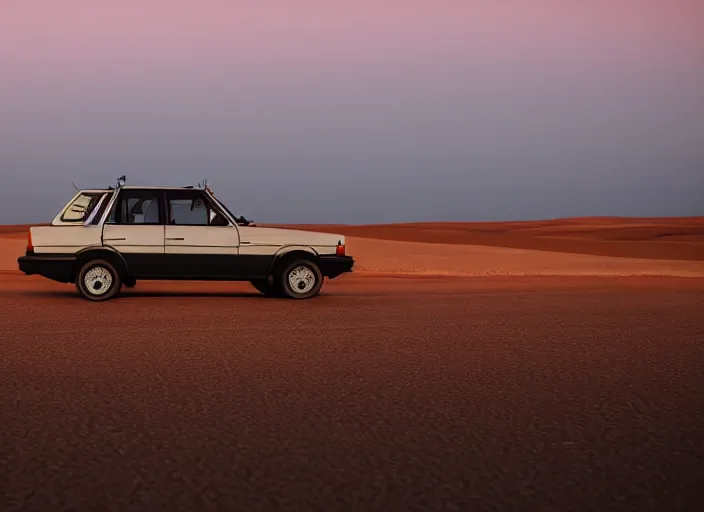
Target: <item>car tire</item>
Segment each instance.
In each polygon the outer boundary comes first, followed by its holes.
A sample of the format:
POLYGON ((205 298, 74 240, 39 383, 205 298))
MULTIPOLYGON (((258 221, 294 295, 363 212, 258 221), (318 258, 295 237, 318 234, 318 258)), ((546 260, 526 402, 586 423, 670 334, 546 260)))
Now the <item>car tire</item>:
POLYGON ((293 299, 305 299, 317 296, 323 285, 323 276, 318 266, 313 261, 306 259, 298 259, 286 265, 279 277, 279 283, 284 296, 293 299))
POLYGON ((112 298, 119 292, 122 285, 121 277, 113 265, 109 261, 97 259, 99 260, 91 260, 83 264, 78 273, 76 279, 76 287, 80 295, 85 299, 92 301, 104 301, 112 298))
POLYGON ((264 278, 265 279, 261 279, 251 280, 250 282, 256 290, 263 294, 267 296, 276 296, 280 295, 280 288, 277 281, 270 282, 268 279, 264 278))

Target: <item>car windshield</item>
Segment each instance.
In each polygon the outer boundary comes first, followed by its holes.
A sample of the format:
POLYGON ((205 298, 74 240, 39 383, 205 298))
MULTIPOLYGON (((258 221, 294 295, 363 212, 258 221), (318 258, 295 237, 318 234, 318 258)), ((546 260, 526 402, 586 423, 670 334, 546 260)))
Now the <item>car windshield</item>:
POLYGON ((239 219, 240 218, 233 214, 223 202, 219 200, 215 200, 214 196, 211 200, 214 200, 217 205, 223 209, 224 209, 227 214, 239 224, 240 224, 239 219))

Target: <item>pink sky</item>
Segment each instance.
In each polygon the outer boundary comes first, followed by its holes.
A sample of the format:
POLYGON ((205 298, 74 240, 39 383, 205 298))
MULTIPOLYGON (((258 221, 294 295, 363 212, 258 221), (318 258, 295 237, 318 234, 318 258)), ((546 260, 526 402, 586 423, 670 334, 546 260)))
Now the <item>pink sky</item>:
MULTIPOLYGON (((292 222, 372 222, 442 219, 468 220, 592 215, 660 215, 701 213, 704 184, 704 0, 325 0, 190 0, 75 1, 67 0, 0 0, 0 138, 3 142, 2 164, 10 176, 4 190, 24 189, 38 180, 47 184, 39 219, 52 215, 65 198, 52 193, 73 178, 102 185, 133 168, 146 181, 193 182, 194 168, 213 179, 224 195, 238 202, 234 209, 260 220, 276 220, 287 211, 292 222), (264 186, 280 211, 266 211, 256 197, 264 186), (314 199, 296 203, 292 198, 321 186, 314 199), (351 193, 349 200, 339 196, 340 189, 351 193)), ((24 213, 0 189, 0 224, 24 213)))
POLYGON ((669 54, 702 51, 704 40, 704 2, 693 0, 586 1, 582 0, 493 2, 461 0, 323 2, 317 1, 277 2, 209 1, 188 2, 149 0, 112 2, 3 0, 0 10, 0 56, 17 65, 27 60, 116 58, 139 59, 227 58, 237 60, 332 58, 379 60, 389 59, 448 58, 467 55, 482 59, 541 58, 562 58, 577 52, 663 52, 669 54))

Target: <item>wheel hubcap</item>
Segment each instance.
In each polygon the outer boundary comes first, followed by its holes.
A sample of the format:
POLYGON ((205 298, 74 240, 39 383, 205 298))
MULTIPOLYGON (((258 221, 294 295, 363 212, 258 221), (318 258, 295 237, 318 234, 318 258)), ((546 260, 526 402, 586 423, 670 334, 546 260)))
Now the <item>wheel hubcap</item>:
POLYGON ((291 289, 297 293, 304 294, 310 292, 314 287, 316 283, 316 277, 312 270, 305 266, 298 266, 289 273, 288 280, 291 289))
POLYGON ((94 267, 87 272, 84 277, 84 284, 86 289, 93 295, 101 295, 107 292, 110 288, 113 281, 112 276, 108 270, 103 267, 94 267))

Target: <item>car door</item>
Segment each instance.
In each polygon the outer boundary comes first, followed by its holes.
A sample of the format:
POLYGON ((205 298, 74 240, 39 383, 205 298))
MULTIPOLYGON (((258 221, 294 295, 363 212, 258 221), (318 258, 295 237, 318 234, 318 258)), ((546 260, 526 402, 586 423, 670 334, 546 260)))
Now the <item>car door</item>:
POLYGON ((161 276, 164 254, 164 230, 163 195, 161 191, 156 189, 121 189, 114 205, 103 227, 103 244, 112 247, 121 253, 127 264, 130 272, 136 278, 146 279, 161 276))
POLYGON ((237 227, 230 223, 227 219, 201 190, 168 190, 166 194, 166 212, 168 221, 165 227, 165 253, 169 270, 176 276, 193 279, 232 279, 241 277, 241 267, 238 263, 240 240, 237 227))

